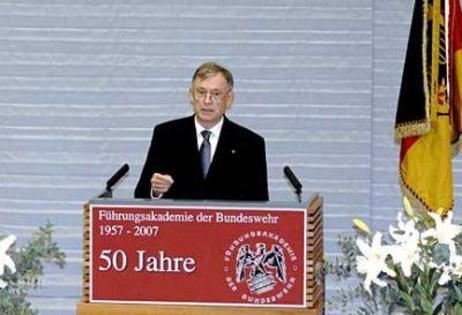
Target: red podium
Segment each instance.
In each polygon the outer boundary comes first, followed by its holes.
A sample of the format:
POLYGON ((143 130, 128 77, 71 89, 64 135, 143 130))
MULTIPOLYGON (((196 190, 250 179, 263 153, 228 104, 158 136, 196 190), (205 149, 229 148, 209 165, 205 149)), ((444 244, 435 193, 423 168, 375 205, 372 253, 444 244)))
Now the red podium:
POLYGON ((165 201, 94 199, 84 206, 83 283, 82 301, 77 305, 77 315, 147 314, 172 315, 243 314, 262 315, 291 314, 309 315, 322 314, 324 306, 323 251, 323 229, 322 198, 315 194, 304 208, 279 202, 252 203, 165 201))

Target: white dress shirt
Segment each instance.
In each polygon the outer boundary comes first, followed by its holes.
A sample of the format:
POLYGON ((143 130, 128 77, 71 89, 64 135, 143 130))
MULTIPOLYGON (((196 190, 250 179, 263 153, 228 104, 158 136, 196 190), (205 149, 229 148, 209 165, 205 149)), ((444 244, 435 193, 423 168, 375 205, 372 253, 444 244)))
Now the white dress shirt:
POLYGON ((204 130, 207 130, 211 132, 209 140, 211 147, 211 163, 213 160, 214 154, 215 154, 219 138, 222 128, 224 120, 224 118, 221 119, 215 126, 210 129, 205 128, 197 121, 197 117, 195 117, 195 126, 196 130, 197 146, 199 151, 201 146, 204 140, 202 134, 200 133, 204 130))

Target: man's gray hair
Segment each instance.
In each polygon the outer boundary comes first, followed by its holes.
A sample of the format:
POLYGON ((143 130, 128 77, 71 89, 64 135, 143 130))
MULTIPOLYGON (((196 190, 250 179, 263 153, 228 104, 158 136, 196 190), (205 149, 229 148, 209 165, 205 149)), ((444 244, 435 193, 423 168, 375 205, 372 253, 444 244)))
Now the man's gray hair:
POLYGON ((233 76, 232 75, 230 71, 224 67, 214 62, 207 62, 198 67, 194 73, 193 77, 192 78, 192 84, 198 78, 202 80, 209 78, 217 74, 222 74, 223 76, 226 80, 230 89, 232 89, 234 84, 233 76))

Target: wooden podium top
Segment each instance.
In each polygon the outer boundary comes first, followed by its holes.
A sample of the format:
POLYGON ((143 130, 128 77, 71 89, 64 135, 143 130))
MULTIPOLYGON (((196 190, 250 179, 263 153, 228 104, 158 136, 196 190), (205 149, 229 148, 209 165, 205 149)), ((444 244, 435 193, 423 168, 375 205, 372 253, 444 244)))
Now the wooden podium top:
POLYGON ((144 206, 142 205, 151 206, 155 205, 178 206, 201 206, 208 207, 206 206, 221 207, 243 207, 256 208, 260 207, 269 208, 306 208, 307 205, 320 201, 322 204, 322 199, 317 193, 308 200, 304 200, 301 204, 295 201, 237 201, 215 200, 188 200, 180 199, 182 200, 168 199, 144 199, 116 198, 118 199, 110 198, 94 198, 87 201, 87 204, 100 205, 137 205, 144 206))

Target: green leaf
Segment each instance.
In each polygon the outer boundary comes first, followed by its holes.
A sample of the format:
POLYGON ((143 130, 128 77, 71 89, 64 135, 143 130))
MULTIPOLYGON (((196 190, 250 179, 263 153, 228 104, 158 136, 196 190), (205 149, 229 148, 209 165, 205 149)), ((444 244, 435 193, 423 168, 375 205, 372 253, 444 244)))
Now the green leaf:
POLYGON ((405 292, 401 291, 400 292, 400 296, 404 303, 405 303, 404 305, 405 307, 410 309, 411 311, 415 310, 416 307, 413 299, 412 296, 405 292))
POLYGON ((417 284, 415 288, 418 291, 419 295, 418 299, 417 299, 425 315, 426 314, 432 314, 433 312, 433 302, 426 289, 429 287, 425 285, 425 281, 421 284, 417 284))
POLYGON ((431 301, 426 298, 422 298, 420 301, 421 303, 422 309, 424 312, 424 314, 433 314, 433 305, 432 301, 431 301))
POLYGON ((458 301, 462 301, 462 292, 458 286, 452 281, 449 282, 449 287, 452 292, 455 293, 457 302, 458 301))
POLYGON ((424 284, 420 285, 422 284, 417 284, 415 287, 415 288, 418 292, 420 296, 420 298, 425 298, 427 297, 427 293, 424 287, 425 286, 424 284))
POLYGON ((439 286, 438 282, 441 275, 439 273, 434 270, 430 272, 430 276, 431 278, 429 291, 431 295, 432 298, 435 298, 438 292, 438 289, 440 288, 440 284, 439 286))
POLYGON ((450 314, 453 315, 458 315, 462 314, 462 306, 460 301, 459 303, 455 304, 450 314))

